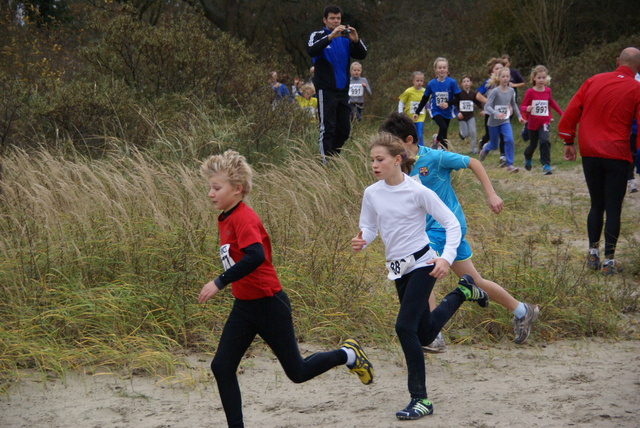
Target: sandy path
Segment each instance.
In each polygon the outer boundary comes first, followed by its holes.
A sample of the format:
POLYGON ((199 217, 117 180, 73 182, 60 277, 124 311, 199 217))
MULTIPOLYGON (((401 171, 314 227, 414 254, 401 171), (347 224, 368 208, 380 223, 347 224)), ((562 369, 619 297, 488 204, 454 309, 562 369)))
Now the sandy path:
MULTIPOLYGON (((450 345, 446 353, 428 357, 427 366, 429 395, 435 406, 435 414, 418 421, 397 421, 394 415, 408 400, 403 359, 399 349, 369 350, 376 370, 374 385, 364 386, 342 367, 304 384, 296 385, 288 380, 270 352, 259 349, 243 363, 242 385, 246 427, 393 427, 406 426, 455 427, 561 427, 636 427, 640 425, 640 341, 607 342, 598 341, 566 341, 517 347, 509 342, 489 347, 450 345)), ((226 426, 215 384, 208 372, 209 356, 193 356, 190 360, 192 369, 171 379, 156 379, 139 375, 128 379, 112 375, 81 375, 73 372, 63 380, 50 379, 44 383, 37 375, 25 376, 10 392, 10 396, 0 397, 0 419, 3 427, 222 427, 226 426)), ((308 354, 316 349, 306 344, 301 349, 308 354)))

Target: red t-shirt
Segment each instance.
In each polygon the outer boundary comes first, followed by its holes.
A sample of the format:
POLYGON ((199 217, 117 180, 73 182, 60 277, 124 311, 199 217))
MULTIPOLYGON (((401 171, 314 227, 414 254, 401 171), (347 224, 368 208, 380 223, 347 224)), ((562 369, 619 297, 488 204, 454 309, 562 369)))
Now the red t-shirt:
MULTIPOLYGON (((265 261, 256 269, 242 278, 232 283, 232 293, 237 299, 246 300, 252 300, 272 296, 283 288, 282 287, 272 264, 272 251, 269 237, 258 215, 242 201, 226 218, 222 213, 218 220, 218 225, 221 247, 228 245, 228 255, 231 259, 230 263, 233 264, 241 259, 244 253, 240 250, 258 242, 264 247, 265 261)), ((223 261, 227 269, 229 261, 223 261)))
POLYGON ((529 88, 525 93, 522 105, 520 109, 523 116, 527 121, 527 129, 537 131, 542 125, 549 124, 552 118, 551 111, 552 107, 558 114, 562 115, 563 113, 559 106, 552 97, 551 90, 549 87, 545 87, 542 92, 538 91, 534 88, 529 88), (531 112, 527 112, 528 105, 533 107, 531 112))
POLYGON ((632 161, 629 139, 631 131, 632 120, 636 118, 640 124, 640 83, 635 80, 634 73, 628 66, 620 66, 613 72, 598 74, 585 81, 568 105, 558 125, 558 130, 561 138, 568 143, 573 142, 576 134, 576 128, 580 122, 579 129, 578 144, 581 156, 632 161))

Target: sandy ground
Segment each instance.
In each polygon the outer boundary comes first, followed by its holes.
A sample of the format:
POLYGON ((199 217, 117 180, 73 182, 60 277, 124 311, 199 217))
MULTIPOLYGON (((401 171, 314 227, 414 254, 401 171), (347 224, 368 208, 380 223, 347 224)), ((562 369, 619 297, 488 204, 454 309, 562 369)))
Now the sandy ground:
MULTIPOLYGON (((243 362, 240 377, 244 403, 245 423, 247 427, 386 427, 412 426, 449 427, 640 427, 640 341, 618 341, 586 340, 529 344, 520 347, 507 343, 490 346, 449 345, 446 353, 427 356, 428 391, 435 408, 434 414, 417 421, 397 421, 394 414, 409 401, 403 357, 398 348, 368 350, 377 373, 373 385, 365 386, 345 368, 339 367, 304 384, 294 384, 287 379, 277 361, 269 351, 257 348, 243 362)), ((225 427, 226 423, 215 384, 208 370, 210 356, 196 355, 189 358, 191 368, 167 380, 145 376, 122 377, 105 372, 91 375, 70 373, 63 379, 42 379, 42 375, 27 373, 0 401, 0 425, 7 427, 122 427, 148 428, 171 427, 225 427)), ((301 350, 307 354, 319 349, 303 343, 301 350)))

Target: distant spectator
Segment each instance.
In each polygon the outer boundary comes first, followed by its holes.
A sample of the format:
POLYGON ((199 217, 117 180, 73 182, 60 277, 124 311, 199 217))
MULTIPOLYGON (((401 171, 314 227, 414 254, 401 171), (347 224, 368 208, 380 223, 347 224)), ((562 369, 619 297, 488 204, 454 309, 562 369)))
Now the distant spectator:
POLYGON ((272 104, 273 105, 282 100, 290 99, 290 93, 286 86, 278 79, 278 75, 276 71, 272 71, 270 74, 270 83, 272 88, 274 92, 274 98, 272 104))
POLYGON ((304 85, 300 89, 301 95, 296 96, 296 100, 300 106, 304 111, 308 113, 311 122, 317 122, 318 103, 318 99, 312 96, 315 94, 315 89, 313 85, 309 83, 304 85))
POLYGON ((319 141, 320 153, 326 162, 326 156, 332 156, 339 153, 350 134, 349 80, 349 65, 350 57, 361 60, 367 56, 367 48, 359 37, 357 30, 351 26, 342 24, 342 11, 338 6, 330 5, 325 8, 323 12, 324 29, 311 33, 308 41, 307 52, 311 56, 315 68, 313 82, 316 89, 319 101, 319 141))

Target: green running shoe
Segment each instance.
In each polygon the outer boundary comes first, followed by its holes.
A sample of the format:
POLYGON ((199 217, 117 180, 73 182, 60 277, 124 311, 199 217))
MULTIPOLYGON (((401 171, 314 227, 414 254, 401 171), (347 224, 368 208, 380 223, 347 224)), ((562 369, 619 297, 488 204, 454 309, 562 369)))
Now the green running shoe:
POLYGON ((458 289, 464 294, 467 301, 472 301, 477 303, 481 307, 485 308, 489 306, 489 298, 485 291, 475 285, 473 278, 469 275, 465 273, 460 279, 458 283, 458 289))
POLYGON ((422 399, 414 398, 405 409, 401 410, 396 413, 396 417, 401 420, 416 420, 421 418, 424 416, 433 414, 433 405, 428 399, 424 398, 422 399))

